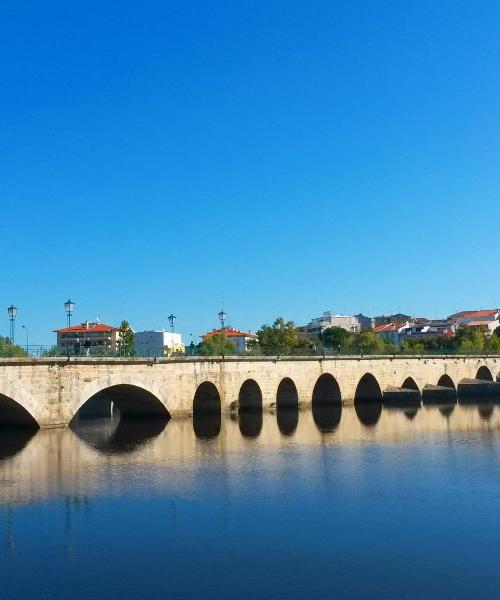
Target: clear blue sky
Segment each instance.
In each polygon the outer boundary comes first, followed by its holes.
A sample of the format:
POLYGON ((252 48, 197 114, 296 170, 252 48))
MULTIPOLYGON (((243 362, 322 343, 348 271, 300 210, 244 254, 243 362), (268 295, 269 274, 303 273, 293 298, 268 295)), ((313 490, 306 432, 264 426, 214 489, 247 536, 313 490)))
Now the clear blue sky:
MULTIPOLYGON (((74 320, 97 317, 114 325, 126 317, 136 329, 168 326, 167 315, 174 311, 178 328, 186 337, 216 326, 222 301, 232 326, 253 329, 281 314, 300 323, 326 310, 375 314, 401 310, 432 317, 463 309, 500 306, 500 68, 500 4, 495 1, 314 1, 50 2, 2 3, 0 10, 1 94, 0 99, 1 301, 19 306, 18 325, 29 325, 32 342, 51 343, 51 329, 65 324, 64 302, 69 295, 77 304, 74 320)), ((0 320, 0 334, 8 334, 7 311, 0 320)))

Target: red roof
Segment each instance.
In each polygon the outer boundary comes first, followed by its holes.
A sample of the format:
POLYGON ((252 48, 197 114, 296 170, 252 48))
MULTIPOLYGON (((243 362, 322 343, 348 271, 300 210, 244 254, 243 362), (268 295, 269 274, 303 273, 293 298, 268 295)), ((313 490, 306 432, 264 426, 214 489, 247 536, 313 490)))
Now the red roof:
POLYGON ((99 323, 85 322, 77 325, 56 330, 53 332, 60 333, 75 333, 98 332, 107 332, 120 331, 120 329, 115 327, 99 323))
POLYGON ((450 318, 471 318, 480 319, 486 317, 491 317, 496 315, 499 311, 499 309, 487 309, 489 310, 465 311, 464 311, 451 315, 450 318))
POLYGON ((380 325, 373 329, 374 333, 378 334, 381 333, 385 333, 397 331, 406 325, 406 323, 390 323, 386 324, 380 325))
MULTIPOLYGON (((244 332, 231 328, 225 328, 224 333, 225 337, 237 337, 254 338, 258 337, 253 334, 248 332, 244 332)), ((215 329, 201 337, 205 338, 210 337, 214 335, 221 335, 223 331, 222 329, 215 329)))

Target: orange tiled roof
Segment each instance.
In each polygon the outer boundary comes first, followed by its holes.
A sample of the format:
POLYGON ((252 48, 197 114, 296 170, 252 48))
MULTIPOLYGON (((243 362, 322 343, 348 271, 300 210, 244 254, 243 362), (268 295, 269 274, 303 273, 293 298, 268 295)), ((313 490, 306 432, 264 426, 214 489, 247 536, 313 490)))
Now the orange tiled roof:
MULTIPOLYGON (((225 328, 224 333, 225 337, 236 337, 257 338, 254 334, 248 332, 244 332, 236 329, 230 328, 225 328)), ((202 338, 210 337, 214 335, 221 335, 223 330, 221 329, 215 329, 210 332, 207 332, 202 338)))
POLYGON ((377 333, 382 333, 393 332, 398 330, 406 325, 406 323, 389 323, 387 324, 379 325, 373 329, 374 333, 379 334, 377 333))
POLYGON ((489 317, 493 316, 499 312, 499 309, 487 309, 489 310, 468 311, 464 311, 451 315, 450 318, 466 318, 473 317, 477 319, 480 319, 484 317, 489 317))
POLYGON ((120 331, 120 329, 118 328, 100 323, 92 323, 88 322, 88 328, 86 323, 81 324, 59 329, 53 332, 60 333, 74 333, 97 332, 107 332, 120 331))

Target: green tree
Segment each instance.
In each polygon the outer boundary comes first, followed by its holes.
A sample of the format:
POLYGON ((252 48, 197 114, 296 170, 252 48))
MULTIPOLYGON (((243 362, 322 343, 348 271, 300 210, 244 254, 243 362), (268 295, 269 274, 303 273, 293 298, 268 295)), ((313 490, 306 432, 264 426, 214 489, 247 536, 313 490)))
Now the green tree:
POLYGON ((487 346, 489 351, 495 353, 499 353, 500 351, 500 336, 494 334, 489 338, 487 346))
POLYGON ((485 339, 483 331, 480 327, 469 327, 469 332, 462 336, 459 347, 461 351, 470 353, 475 352, 479 353, 483 351, 485 344, 485 339))
MULTIPOLYGON (((288 354, 298 350, 306 350, 312 342, 300 336, 293 321, 285 321, 282 317, 278 317, 271 326, 267 325, 263 325, 257 333, 257 344, 263 355, 275 355, 288 354)), ((252 347, 256 343, 249 345, 252 347)))
POLYGON ((17 357, 23 357, 27 356, 26 352, 21 346, 12 344, 9 338, 5 338, 0 335, 0 357, 4 358, 17 357))
POLYGON ((349 341, 349 346, 354 349, 362 351, 366 353, 376 354, 378 353, 382 354, 387 352, 387 346, 381 338, 372 331, 366 331, 352 336, 349 341))
POLYGON ((324 347, 329 348, 337 348, 338 346, 342 347, 346 345, 352 334, 346 330, 340 327, 335 326, 325 329, 319 336, 319 338, 324 347))
POLYGON ((134 334, 130 326, 128 321, 123 320, 120 325, 120 329, 118 343, 120 355, 125 356, 133 356, 136 354, 134 334))
POLYGON ((231 340, 221 334, 214 334, 207 337, 197 346, 196 353, 202 355, 213 356, 232 355, 236 354, 236 346, 231 340))

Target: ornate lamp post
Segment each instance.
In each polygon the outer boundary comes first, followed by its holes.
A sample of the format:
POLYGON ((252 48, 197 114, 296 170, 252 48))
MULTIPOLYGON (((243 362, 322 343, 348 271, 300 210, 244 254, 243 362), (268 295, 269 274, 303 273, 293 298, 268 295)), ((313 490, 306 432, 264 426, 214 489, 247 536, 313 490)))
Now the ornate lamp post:
POLYGON ((71 317, 74 310, 75 305, 76 304, 69 299, 64 303, 64 305, 67 315, 67 328, 71 327, 71 317))
POLYGON ((10 342, 13 346, 14 344, 14 333, 17 311, 17 309, 12 303, 7 310, 7 314, 9 315, 10 327, 10 342))
POLYGON ((17 314, 17 310, 19 310, 13 305, 11 305, 7 310, 10 322, 10 339, 12 346, 14 346, 15 340, 15 319, 17 314))
POLYGON ((172 356, 174 352, 174 337, 175 325, 176 317, 172 312, 168 317, 169 323, 170 324, 172 339, 171 337, 172 352, 172 356))
MULTIPOLYGON (((67 324, 68 330, 71 326, 71 317, 74 310, 75 304, 74 302, 69 299, 64 303, 64 305, 67 315, 67 324)), ((69 358, 70 350, 70 344, 71 340, 68 336, 67 341, 67 352, 69 358)), ((70 336, 70 333, 67 335, 70 336)))
POLYGON ((221 310, 218 314, 218 317, 221 324, 221 338, 222 344, 221 353, 223 358, 224 358, 225 350, 225 323, 227 315, 222 308, 221 310))

